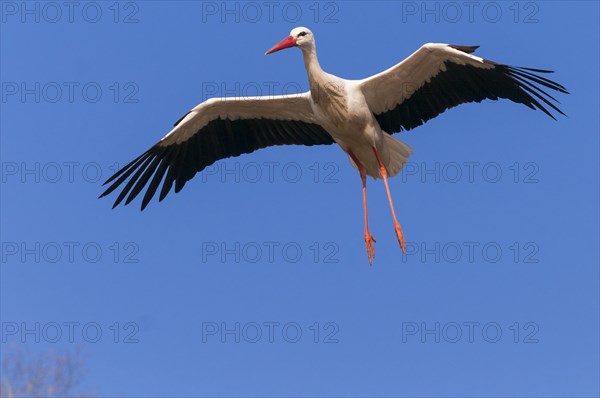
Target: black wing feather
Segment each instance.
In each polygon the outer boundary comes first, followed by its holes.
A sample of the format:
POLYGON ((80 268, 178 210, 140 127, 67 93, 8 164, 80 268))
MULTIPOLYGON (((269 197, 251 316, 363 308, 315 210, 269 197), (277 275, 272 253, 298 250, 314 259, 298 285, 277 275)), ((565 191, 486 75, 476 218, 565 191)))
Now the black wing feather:
MULTIPOLYGON (((504 65, 485 60, 484 62, 494 67, 489 69, 480 68, 466 64, 462 65, 449 61, 445 62, 446 71, 441 71, 428 82, 416 90, 405 100, 389 111, 374 114, 382 129, 389 133, 412 129, 439 115, 446 110, 461 104, 471 102, 480 102, 486 99, 496 100, 500 98, 508 99, 514 102, 523 104, 532 109, 539 109, 554 119, 555 118, 548 108, 564 115, 562 111, 551 101, 558 102, 554 97, 545 91, 541 87, 568 94, 567 88, 538 74, 543 73, 553 73, 553 71, 504 65)), ((478 47, 462 46, 450 46, 459 50, 469 53, 474 51, 478 47)))
MULTIPOLYGON (((162 186, 159 196, 159 202, 165 198, 175 182, 175 192, 179 192, 195 174, 218 160, 252 152, 265 147, 277 145, 326 145, 334 143, 333 138, 319 125, 300 121, 259 119, 241 119, 233 120, 217 118, 211 121, 186 141, 169 145, 158 143, 128 164, 107 180, 105 184, 112 183, 100 197, 108 195, 125 182, 129 176, 133 174, 115 201, 114 208, 126 198, 125 205, 129 204, 144 188, 150 180, 142 201, 141 210, 145 208, 157 191, 162 181, 162 186)), ((180 123, 184 116, 176 124, 180 123)))

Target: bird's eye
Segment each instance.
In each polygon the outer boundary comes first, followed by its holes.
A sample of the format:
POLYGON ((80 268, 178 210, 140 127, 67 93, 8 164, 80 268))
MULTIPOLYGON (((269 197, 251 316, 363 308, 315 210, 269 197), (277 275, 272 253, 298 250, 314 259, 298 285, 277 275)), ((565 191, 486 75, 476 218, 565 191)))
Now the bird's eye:
POLYGON ((300 32, 298 35, 298 37, 305 36, 307 35, 307 32, 303 31, 304 32, 300 32))

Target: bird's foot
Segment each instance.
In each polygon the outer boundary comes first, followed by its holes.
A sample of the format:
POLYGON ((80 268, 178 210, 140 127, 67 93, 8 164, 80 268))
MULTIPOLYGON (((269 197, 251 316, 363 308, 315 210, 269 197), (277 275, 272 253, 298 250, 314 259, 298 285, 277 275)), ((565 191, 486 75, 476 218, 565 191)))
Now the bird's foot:
POLYGON ((369 231, 365 231, 365 240, 367 253, 369 262, 372 267, 372 262, 375 255, 374 244, 376 241, 369 231))
POLYGON ((399 223, 395 222, 394 225, 395 230, 399 244, 404 254, 405 252, 406 254, 406 246, 402 230, 399 223))

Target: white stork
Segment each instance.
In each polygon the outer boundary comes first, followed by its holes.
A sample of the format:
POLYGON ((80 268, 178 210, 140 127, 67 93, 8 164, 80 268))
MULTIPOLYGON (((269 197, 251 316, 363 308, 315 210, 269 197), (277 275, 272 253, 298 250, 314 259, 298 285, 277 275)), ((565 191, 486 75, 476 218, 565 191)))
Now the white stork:
POLYGON ((336 143, 346 152, 361 176, 364 207, 364 235, 369 263, 374 259, 374 239, 368 227, 366 176, 383 179, 392 213, 396 235, 401 248, 405 250, 404 238, 394 210, 387 179, 398 174, 412 152, 412 148, 389 134, 414 128, 459 104, 492 99, 505 98, 533 109, 539 109, 554 119, 548 108, 564 115, 552 101, 559 102, 541 88, 568 93, 564 86, 538 75, 552 71, 509 66, 471 55, 478 47, 428 43, 398 64, 376 75, 360 80, 346 80, 323 71, 318 62, 313 32, 303 26, 292 30, 289 36, 265 53, 269 54, 289 47, 298 47, 302 52, 311 91, 300 94, 251 98, 212 98, 196 106, 175 123, 174 128, 153 146, 110 177, 105 184, 112 183, 100 197, 106 196, 129 179, 115 201, 113 208, 124 200, 127 205, 147 186, 141 205, 143 211, 162 183, 158 201, 163 201, 175 182, 175 192, 179 192, 195 174, 218 160, 276 145, 320 145, 336 143))

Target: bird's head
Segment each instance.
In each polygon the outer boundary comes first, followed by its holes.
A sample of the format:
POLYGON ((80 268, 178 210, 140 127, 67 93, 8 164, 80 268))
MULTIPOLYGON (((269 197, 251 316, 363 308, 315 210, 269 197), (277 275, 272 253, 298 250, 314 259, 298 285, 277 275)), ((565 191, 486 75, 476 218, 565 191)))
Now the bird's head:
POLYGON ((289 36, 278 43, 266 52, 265 55, 266 55, 291 47, 299 47, 302 49, 307 49, 314 46, 314 37, 312 32, 308 28, 302 27, 299 27, 292 29, 289 36))

